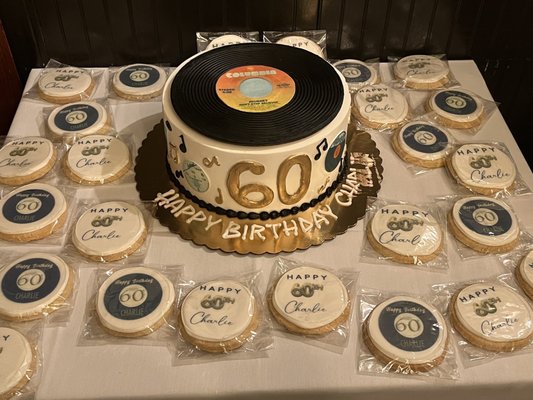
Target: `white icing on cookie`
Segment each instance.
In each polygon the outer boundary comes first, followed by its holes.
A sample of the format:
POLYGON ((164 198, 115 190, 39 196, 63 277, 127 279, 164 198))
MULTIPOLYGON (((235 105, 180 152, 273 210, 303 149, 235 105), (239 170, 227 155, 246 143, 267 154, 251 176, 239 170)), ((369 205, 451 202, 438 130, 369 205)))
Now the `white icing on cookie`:
POLYGON ((143 267, 130 267, 116 271, 103 282, 97 292, 96 311, 101 323, 107 328, 114 331, 129 334, 140 332, 151 328, 164 318, 173 306, 175 299, 175 290, 169 279, 154 269, 143 267))
POLYGON ((423 160, 432 161, 444 158, 447 154, 453 141, 448 132, 442 127, 424 122, 418 121, 413 121, 403 126, 397 136, 399 146, 404 152, 413 157, 423 160))
POLYGON ((58 220, 61 215, 66 211, 66 201, 61 191, 50 185, 39 183, 33 183, 15 189, 0 200, 0 232, 11 235, 30 233, 45 227, 58 220))
POLYGON ((54 255, 43 253, 31 253, 18 259, 7 266, 0 271, 0 314, 15 318, 30 316, 41 312, 46 307, 62 296, 68 283, 70 275, 70 269, 62 259, 54 255))
POLYGON ((533 289, 533 251, 530 251, 524 258, 521 262, 519 266, 519 270, 521 275, 525 282, 529 285, 530 289, 533 289))
POLYGON ((504 189, 512 185, 516 177, 516 168, 513 161, 502 151, 490 144, 464 144, 457 149, 453 154, 451 158, 451 162, 458 179, 466 185, 471 186, 490 189, 504 189))
POLYGON ((247 330, 254 317, 255 311, 254 297, 248 288, 238 282, 231 280, 216 280, 201 284, 189 292, 183 301, 181 307, 181 320, 187 334, 196 339, 205 341, 218 342, 226 341, 237 337, 247 330))
POLYGON ((26 337, 18 331, 14 329, 6 327, 0 327, 0 348, 2 351, 0 354, 0 396, 5 394, 16 387, 20 381, 24 378, 30 369, 33 357, 32 347, 26 337))
POLYGON ((206 50, 210 50, 216 48, 234 44, 245 43, 249 42, 249 40, 240 36, 232 34, 226 34, 228 35, 223 35, 216 38, 210 41, 211 42, 207 45, 206 50))
POLYGON ((375 347, 388 358, 404 364, 418 364, 431 363, 442 355, 445 351, 448 335, 446 324, 443 317, 435 307, 414 297, 402 296, 395 296, 377 305, 368 318, 368 335, 375 347))
POLYGON ((94 101, 83 101, 79 102, 71 103, 55 108, 50 114, 47 121, 48 127, 53 134, 60 137, 71 136, 80 137, 96 133, 103 129, 108 122, 108 114, 105 107, 99 103, 94 101))
POLYGON ((130 96, 148 96, 161 91, 165 84, 167 77, 166 73, 164 69, 154 65, 142 64, 132 64, 121 68, 113 75, 113 85, 116 90, 121 93, 130 96))
POLYGON ((484 107, 479 97, 471 92, 461 88, 454 88, 452 89, 441 90, 432 95, 429 101, 430 108, 439 115, 447 119, 458 122, 467 122, 475 120, 482 115, 484 107))
POLYGON ((272 297, 272 304, 280 315, 293 324, 304 329, 315 329, 326 325, 334 321, 342 315, 348 304, 348 293, 344 285, 337 276, 330 272, 322 269, 311 267, 298 267, 288 271, 281 276, 275 286, 272 297))
POLYGON ((371 221, 371 231, 374 238, 379 244, 392 251, 398 254, 408 256, 423 256, 431 254, 437 251, 442 241, 442 232, 438 223, 429 210, 410 205, 400 204, 387 205, 377 210, 371 221))
POLYGON ((502 201, 488 197, 481 196, 465 197, 457 201, 452 208, 452 218, 456 225, 462 233, 470 239, 480 244, 488 246, 501 246, 509 243, 515 240, 519 234, 519 229, 516 217, 508 205, 502 201))
POLYGON ((68 97, 80 95, 86 91, 92 85, 92 77, 88 72, 82 69, 74 67, 61 67, 63 68, 46 69, 43 74, 39 79, 38 84, 39 90, 45 95, 55 97, 68 97))
POLYGON ((76 223, 73 233, 73 244, 83 253, 93 256, 107 256, 119 253, 125 252, 137 242, 145 234, 146 228, 144 218, 140 210, 135 206, 126 202, 118 201, 112 201, 101 203, 93 206, 83 213, 76 223))
POLYGON ((472 334, 481 338, 494 342, 507 342, 522 339, 530 336, 533 332, 532 310, 526 301, 519 295, 509 288, 498 284, 486 283, 478 283, 467 286, 458 293, 454 306, 455 315, 462 326, 472 334))
POLYGON ((378 79, 378 75, 375 69, 361 61, 353 59, 347 59, 338 61, 333 64, 341 73, 349 86, 350 90, 354 91, 365 85, 371 85, 376 83, 378 79))
POLYGON ((0 177, 6 178, 23 177, 30 175, 40 170, 46 166, 54 156, 54 148, 52 142, 47 139, 39 137, 26 137, 7 142, 0 150, 0 177))
POLYGON ((312 40, 308 38, 301 36, 285 36, 275 43, 304 49, 320 57, 324 58, 323 52, 320 46, 312 40))
POLYGON ((399 79, 403 79, 409 82, 422 84, 435 83, 446 77, 449 72, 449 68, 445 62, 433 56, 421 55, 412 55, 400 59, 394 66, 394 73, 399 79))
POLYGON ((82 138, 76 141, 70 149, 66 160, 67 166, 71 172, 81 179, 91 182, 101 182, 112 177, 127 166, 130 162, 130 155, 128 147, 120 140, 115 137, 102 135, 93 135, 82 138))
POLYGON ((360 115, 368 121, 376 123, 389 124, 402 122, 407 116, 408 112, 408 104, 406 99, 401 92, 383 84, 377 84, 364 87, 358 90, 354 97, 354 107, 356 107, 360 115))

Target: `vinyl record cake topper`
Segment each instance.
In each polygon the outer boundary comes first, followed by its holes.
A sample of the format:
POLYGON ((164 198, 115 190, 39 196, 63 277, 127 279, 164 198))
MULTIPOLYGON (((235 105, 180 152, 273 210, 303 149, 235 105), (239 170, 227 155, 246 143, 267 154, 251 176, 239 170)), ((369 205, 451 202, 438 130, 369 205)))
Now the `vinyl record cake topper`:
POLYGON ((343 104, 343 85, 339 76, 328 62, 304 50, 276 44, 248 44, 244 43, 212 50, 192 59, 180 69, 173 80, 171 90, 171 103, 178 117, 190 127, 205 136, 229 144, 252 146, 264 146, 284 144, 308 137, 328 125, 338 113, 343 104))

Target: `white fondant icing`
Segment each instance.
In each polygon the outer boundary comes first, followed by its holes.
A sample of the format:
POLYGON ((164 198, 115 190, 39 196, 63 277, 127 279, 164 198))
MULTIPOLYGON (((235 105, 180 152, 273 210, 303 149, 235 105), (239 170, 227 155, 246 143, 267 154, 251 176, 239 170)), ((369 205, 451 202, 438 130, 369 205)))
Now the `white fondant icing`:
POLYGON ((488 144, 464 144, 457 149, 452 155, 451 160, 453 168, 459 180, 465 184, 471 186, 485 188, 504 189, 512 185, 516 177, 516 167, 510 157, 500 150, 492 145, 488 144))
POLYGON ((210 50, 216 48, 234 44, 250 42, 249 40, 240 36, 232 34, 226 34, 228 35, 223 35, 218 37, 214 39, 207 45, 206 50, 210 50))
POLYGON ((63 68, 46 69, 43 74, 39 79, 38 84, 40 91, 47 96, 60 97, 67 97, 80 95, 86 91, 92 84, 92 77, 88 72, 82 69, 74 67, 61 67, 63 68))
POLYGON ((181 320, 187 334, 198 340, 217 342, 226 341, 237 337, 247 330, 255 314, 255 303, 253 295, 247 287, 236 281, 230 280, 214 280, 202 284, 190 291, 184 299, 181 306, 181 320))
POLYGON ((308 38, 301 36, 285 36, 275 43, 304 49, 322 58, 324 58, 323 52, 320 46, 312 40, 308 38))
POLYGON ((454 306, 455 314, 462 326, 474 335, 493 342, 504 342, 522 339, 531 335, 533 331, 532 311, 526 300, 512 290, 502 285, 490 283, 476 283, 466 287, 458 293, 454 306))
POLYGON ((453 205, 452 212, 452 216, 455 223, 462 233, 470 239, 480 244, 490 246, 502 246, 515 240, 518 236, 520 231, 516 217, 514 213, 506 203, 502 201, 488 197, 481 196, 465 197, 459 200, 453 205), (470 210, 464 209, 460 212, 464 215, 473 215, 474 221, 479 221, 477 226, 482 233, 477 232, 466 225, 461 218, 459 213, 463 206, 470 201, 479 201, 481 206, 475 208, 475 214, 470 210), (498 226, 502 222, 495 212, 490 210, 491 204, 495 204, 507 211, 510 223, 508 227, 498 234, 493 233, 498 226), (485 204, 489 207, 481 207, 485 204))
POLYGON ((377 305, 368 318, 368 334, 375 347, 382 353, 389 358, 405 364, 419 364, 430 363, 441 356, 445 350, 448 336, 448 331, 443 317, 435 307, 417 298, 406 296, 395 296, 377 305), (382 317, 382 323, 380 328, 380 317, 382 317), (434 336, 427 336, 431 332, 434 336), (390 318, 385 317, 390 314, 390 318))
POLYGON ((83 253, 94 256, 106 256, 124 252, 137 242, 145 233, 146 227, 143 215, 139 209, 135 206, 126 202, 120 201, 111 201, 94 205, 83 213, 76 223, 73 233, 73 244, 83 253))
POLYGON ((108 277, 102 284, 97 292, 96 309, 97 314, 101 322, 105 327, 114 331, 128 334, 142 331, 156 325, 169 311, 173 305, 175 300, 175 293, 174 288, 170 280, 165 276, 154 269, 143 267, 130 267, 118 270, 108 277), (106 292, 110 286, 119 281, 116 285, 122 288, 117 295, 123 299, 117 299, 119 304, 126 310, 131 310, 144 304, 150 300, 150 293, 134 280, 127 280, 127 275, 140 274, 149 276, 145 279, 152 279, 159 283, 161 292, 161 300, 150 312, 134 319, 119 318, 105 306, 110 297, 106 298, 106 292), (136 291, 143 294, 141 299, 130 300, 126 300, 125 296, 134 296, 136 291))
POLYGON ((158 92, 162 90, 165 84, 167 76, 164 69, 155 65, 141 64, 132 64, 121 68, 113 75, 113 85, 118 91, 127 95, 136 96, 147 96, 158 92), (159 78, 153 83, 146 86, 132 86, 126 84, 120 80, 120 76, 123 71, 132 68, 140 69, 145 68, 153 69, 159 72, 159 78))
POLYGON ((442 127, 435 125, 430 125, 426 123, 418 121, 413 121, 403 126, 399 132, 397 138, 401 149, 408 154, 419 159, 430 161, 437 160, 444 158, 447 154, 453 141, 451 135, 442 127), (420 151, 406 143, 404 136, 404 132, 414 128, 411 128, 419 125, 420 129, 414 134, 413 138, 421 147, 434 145, 435 146, 442 147, 440 150, 431 152, 427 151, 420 151), (432 129, 438 129, 446 138, 446 142, 439 140, 431 130, 432 129), (429 129, 421 127, 421 125, 426 125, 429 129))
POLYGON ((354 59, 343 59, 332 64, 338 69, 346 80, 351 90, 356 90, 363 86, 375 84, 378 79, 377 71, 371 66, 361 61, 354 59), (361 70, 369 73, 366 78, 361 71, 361 70))
POLYGON ((26 337, 18 331, 14 329, 6 327, 0 327, 0 347, 2 351, 0 355, 0 396, 5 394, 16 387, 19 382, 24 378, 30 368, 33 357, 32 347, 26 337))
POLYGON ((396 204, 394 205, 387 205, 377 210, 371 222, 371 231, 374 238, 383 246, 399 254, 409 256, 423 256, 431 254, 437 251, 442 241, 442 231, 435 217, 431 214, 429 210, 410 205, 402 204, 396 204))
POLYGON ((51 185, 39 183, 33 183, 18 188, 9 193, 0 200, 0 232, 11 235, 29 233, 45 227, 58 220, 61 215, 66 211, 67 204, 64 196, 61 191, 51 185))
POLYGON ((303 329, 315 329, 327 325, 340 317, 347 307, 349 300, 348 293, 344 285, 337 276, 330 272, 322 269, 304 266, 292 269, 284 273, 277 282, 272 296, 272 303, 278 313, 291 323, 303 329))
POLYGON ((130 155, 129 150, 125 143, 115 137, 102 135, 91 135, 78 140, 73 145, 69 150, 66 161, 69 169, 77 176, 84 180, 94 182, 100 182, 110 178, 123 169, 130 163, 130 155))
POLYGON ((360 115, 367 120, 375 123, 390 124, 402 122, 408 116, 408 104, 406 99, 401 92, 384 84, 377 84, 364 87, 358 90, 354 97, 354 107, 356 107, 360 115))
POLYGON ((407 80, 409 82, 425 84, 438 82, 449 74, 449 69, 446 62, 432 56, 422 55, 412 55, 400 59, 394 66, 394 70, 395 74, 398 78, 407 80))
POLYGON ((533 289, 533 251, 530 251, 524 258, 521 262, 519 266, 521 275, 525 281, 529 286, 529 287, 533 289))
POLYGON ((53 134, 60 137, 73 135, 77 137, 85 136, 99 132, 108 122, 108 114, 105 107, 99 103, 94 101, 82 101, 71 103, 55 108, 50 114, 47 121, 48 127, 53 134), (88 119, 89 114, 97 113, 94 121, 88 119), (58 125, 58 123, 63 125, 63 127, 58 125))
MULTIPOLYGON (((433 94, 430 99, 430 108, 434 111, 439 115, 445 118, 458 122, 465 122, 472 121, 476 119, 482 115, 484 108, 483 104, 478 96, 471 92, 461 88, 455 88, 451 89, 441 90, 433 94), (435 100, 438 94, 446 91, 450 91, 459 92, 459 94, 464 95, 468 98, 472 98, 476 105, 475 110, 469 113, 464 114, 458 113, 453 113, 449 112, 442 108, 438 106, 435 100)), ((463 105, 465 104, 458 99, 459 103, 453 107, 461 110, 463 105)))
POLYGON ((50 140, 40 137, 26 137, 7 142, 0 150, 0 177, 10 178, 17 177, 22 177, 30 175, 44 168, 50 161, 54 154, 54 147, 50 140))
POLYGON ((23 317, 41 312, 46 307, 58 299, 64 292, 69 280, 70 274, 70 270, 66 263, 58 256, 45 253, 31 253, 18 259, 0 270, 0 286, 3 288, 6 284, 10 289, 9 294, 0 288, 0 313, 14 318, 23 317), (54 287, 47 290, 48 294, 44 295, 39 292, 46 283, 46 268, 50 269, 52 266, 59 274, 59 278, 54 287), (6 281, 6 275, 9 271, 13 272, 18 271, 16 275, 16 282, 6 281), (38 263, 31 262, 32 259, 39 259, 46 260, 38 263), (26 294, 31 295, 31 302, 24 295, 26 294), (20 298, 22 302, 16 301, 20 298))

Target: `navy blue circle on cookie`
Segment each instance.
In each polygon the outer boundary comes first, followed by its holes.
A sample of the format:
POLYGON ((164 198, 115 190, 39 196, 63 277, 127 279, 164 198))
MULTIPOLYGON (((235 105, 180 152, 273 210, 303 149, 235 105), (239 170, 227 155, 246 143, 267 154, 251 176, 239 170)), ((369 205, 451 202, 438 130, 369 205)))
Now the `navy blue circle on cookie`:
POLYGON ((70 105, 65 107, 58 112, 54 119, 54 124, 61 130, 69 132, 74 132, 86 129, 94 125, 98 121, 100 114, 96 108, 88 104, 76 104, 74 105, 70 105))
POLYGON ((119 81, 125 85, 129 87, 138 88, 142 88, 150 86, 154 84, 159 80, 160 76, 160 72, 152 66, 144 65, 137 65, 126 68, 120 72, 119 77, 119 81))
POLYGON ((446 91, 440 92, 436 95, 434 100, 437 107, 442 110, 448 113, 458 115, 467 115, 472 114, 477 111, 478 106, 476 102, 473 97, 466 93, 460 91, 452 90, 448 90, 446 91), (455 98, 459 98, 464 101, 464 105, 460 107, 454 107, 448 104, 449 102, 453 103, 455 98))
POLYGON ((150 275, 139 273, 133 273, 121 277, 114 281, 106 290, 103 301, 106 309, 111 315, 118 319, 125 320, 137 320, 149 315, 160 305, 162 298, 162 287, 157 279, 150 275), (131 286, 129 285, 141 285, 146 291, 146 297, 140 305, 133 307, 125 306, 121 301, 121 293, 125 287, 131 286))
POLYGON ((414 124, 405 128, 402 133, 402 138, 405 144, 412 149, 422 153, 431 154, 441 152, 448 146, 449 142, 447 135, 443 131, 432 125, 428 124, 424 124, 414 124), (416 139, 416 134, 421 131, 428 132, 433 135, 435 140, 434 143, 428 144, 424 144, 416 139))
MULTIPOLYGON (((434 345, 441 334, 442 330, 434 314, 423 306, 417 303, 409 301, 397 301, 386 306, 381 312, 378 318, 378 323, 380 331, 383 336, 390 344, 399 349, 406 351, 415 352, 424 351, 430 348, 434 345), (408 337, 401 334, 396 327, 400 326, 396 319, 399 315, 408 313, 416 316, 422 323, 422 331, 417 337, 408 337)), ((408 321, 402 322, 404 329, 410 329, 408 321)))
POLYGON ((471 200, 462 205, 459 211, 459 217, 461 221, 467 228, 476 233, 487 236, 498 236, 506 233, 512 228, 512 217, 508 211, 498 204, 490 200, 486 200, 474 199, 476 200, 471 200), (487 209, 493 212, 497 217, 497 223, 491 226, 483 225, 476 220, 474 213, 479 209, 487 209))
POLYGON ((341 131, 343 132, 339 133, 332 143, 326 155, 325 160, 325 168, 327 172, 331 172, 338 166, 342 159, 344 150, 346 143, 346 131, 341 131))
POLYGON ((3 217, 10 222, 18 224, 26 224, 38 221, 48 216, 53 209, 56 202, 54 197, 49 191, 38 189, 29 189, 15 194, 7 200, 2 208, 3 217))
POLYGON ((362 64, 356 63, 347 62, 345 63, 340 63, 334 66, 342 73, 347 83, 362 83, 370 81, 372 74, 370 69, 366 66, 362 64), (352 70, 357 70, 357 73, 353 73, 352 70))
POLYGON ((48 259, 42 258, 30 258, 19 262, 8 270, 5 274, 2 280, 1 285, 2 294, 8 299, 16 303, 29 303, 41 300, 53 292, 59 283, 61 274, 59 268, 55 263, 48 259), (36 270, 41 271, 44 275, 44 281, 42 277, 36 274, 20 277, 28 270, 36 270), (24 290, 19 287, 19 284, 24 285, 33 285, 38 287, 33 290, 24 290), (18 282, 22 278, 25 282, 18 282))

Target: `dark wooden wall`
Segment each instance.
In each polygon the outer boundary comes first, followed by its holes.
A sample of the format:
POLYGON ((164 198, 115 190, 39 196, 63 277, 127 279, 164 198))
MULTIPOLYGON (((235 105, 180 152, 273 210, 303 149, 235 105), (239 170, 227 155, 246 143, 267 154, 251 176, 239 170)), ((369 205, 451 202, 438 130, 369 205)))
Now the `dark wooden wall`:
POLYGON ((446 53, 451 60, 473 58, 482 72, 495 99, 500 102, 503 114, 519 142, 529 135, 528 115, 533 106, 529 91, 533 86, 533 1, 521 0, 185 0, 0 0, 0 13, 18 70, 23 81, 32 67, 43 66, 51 57, 73 65, 94 66, 118 65, 134 62, 157 62, 175 65, 196 52, 195 31, 246 30, 281 30, 326 29, 328 33, 328 54, 330 58, 379 58, 385 61, 387 56, 420 53, 446 53))

